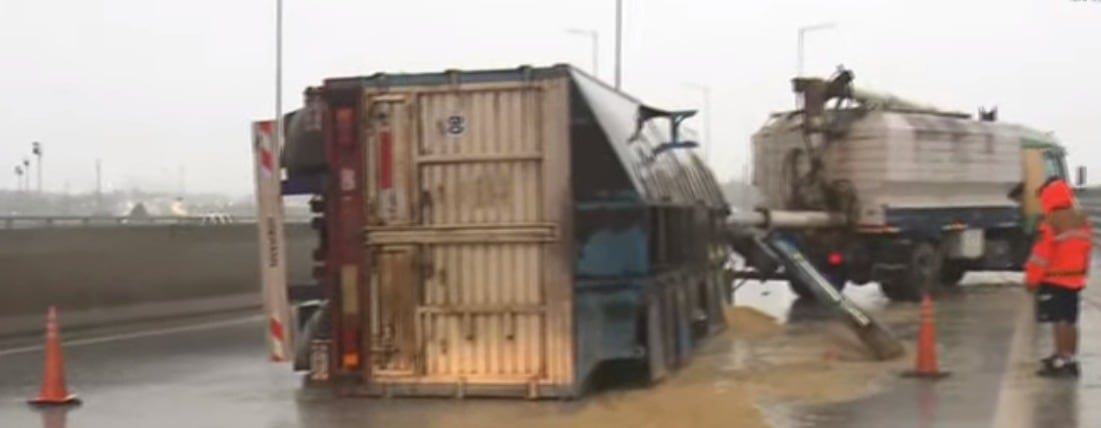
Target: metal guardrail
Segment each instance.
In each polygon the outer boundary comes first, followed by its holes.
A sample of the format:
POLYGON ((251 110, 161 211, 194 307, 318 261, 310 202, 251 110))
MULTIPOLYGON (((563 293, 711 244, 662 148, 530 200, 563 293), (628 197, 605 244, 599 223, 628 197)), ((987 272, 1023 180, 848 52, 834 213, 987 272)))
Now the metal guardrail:
MULTIPOLYGON (((155 225, 186 225, 209 226, 255 223, 257 218, 250 216, 246 217, 226 216, 199 216, 160 216, 140 217, 118 216, 0 216, 0 230, 5 229, 60 228, 77 227, 135 227, 155 225)), ((287 217, 285 223, 303 223, 308 222, 309 218, 287 217)))
MULTIPOLYGON (((214 216, 205 215, 185 216, 160 216, 140 217, 118 216, 10 216, 0 216, 0 229, 16 229, 66 227, 106 227, 154 225, 211 225, 256 223, 256 216, 229 216, 221 220, 214 216)), ((1101 242, 1101 186, 1076 189, 1079 203, 1089 216, 1094 226, 1095 239, 1101 242)), ((287 216, 285 223, 309 223, 309 217, 298 216, 287 216)))
POLYGON ((1080 205, 1090 218, 1093 228, 1094 240, 1101 243, 1101 186, 1090 187, 1077 189, 1076 194, 1080 205))

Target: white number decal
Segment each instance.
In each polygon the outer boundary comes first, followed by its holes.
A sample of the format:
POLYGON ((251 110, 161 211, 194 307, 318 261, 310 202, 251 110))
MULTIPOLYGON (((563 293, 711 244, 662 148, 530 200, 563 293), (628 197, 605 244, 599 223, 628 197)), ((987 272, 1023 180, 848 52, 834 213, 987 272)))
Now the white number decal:
POLYGON ((445 126, 445 131, 448 135, 457 136, 462 135, 465 131, 465 118, 460 115, 451 115, 446 119, 445 126))

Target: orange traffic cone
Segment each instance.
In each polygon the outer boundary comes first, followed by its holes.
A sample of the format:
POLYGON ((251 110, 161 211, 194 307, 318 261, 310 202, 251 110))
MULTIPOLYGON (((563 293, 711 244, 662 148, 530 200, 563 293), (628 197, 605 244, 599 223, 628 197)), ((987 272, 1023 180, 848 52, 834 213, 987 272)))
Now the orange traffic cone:
POLYGON ((79 404, 80 400, 75 395, 68 392, 66 384, 63 358, 55 307, 51 306, 48 310, 44 351, 45 355, 43 378, 39 395, 28 402, 33 405, 64 405, 79 404))
POLYGON ((39 410, 42 420, 42 428, 66 428, 67 424, 67 413, 74 409, 70 407, 65 406, 61 407, 52 407, 39 410))
POLYGON ((937 346, 933 308, 933 304, 929 295, 925 294, 922 300, 914 370, 903 373, 903 377, 912 377, 938 379, 948 376, 950 373, 939 370, 937 358, 937 346))

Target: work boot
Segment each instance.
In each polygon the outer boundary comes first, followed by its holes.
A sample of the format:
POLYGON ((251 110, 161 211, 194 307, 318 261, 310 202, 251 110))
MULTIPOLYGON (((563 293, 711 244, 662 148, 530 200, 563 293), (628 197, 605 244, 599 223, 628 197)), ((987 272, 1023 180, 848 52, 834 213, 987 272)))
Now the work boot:
POLYGON ((1043 360, 1043 367, 1035 373, 1040 377, 1063 378, 1071 377, 1076 378, 1080 376, 1080 369, 1077 361, 1068 361, 1059 357, 1049 358, 1043 360))

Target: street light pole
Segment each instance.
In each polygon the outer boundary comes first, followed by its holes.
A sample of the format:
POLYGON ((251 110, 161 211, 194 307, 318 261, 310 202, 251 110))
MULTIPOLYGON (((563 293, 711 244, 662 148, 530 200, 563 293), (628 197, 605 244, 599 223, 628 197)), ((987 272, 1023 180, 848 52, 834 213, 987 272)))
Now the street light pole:
POLYGON ((599 77, 598 71, 599 63, 599 36, 598 32, 594 30, 576 29, 568 29, 567 32, 576 35, 588 37, 591 39, 592 49, 591 56, 592 54, 592 61, 591 70, 593 75, 599 77))
POLYGON ((276 0, 276 30, 275 41, 276 45, 275 70, 275 128, 274 145, 277 150, 282 150, 283 142, 282 92, 283 40, 283 0, 276 0))
POLYGON ((178 168, 178 189, 177 191, 179 196, 182 197, 186 194, 186 167, 181 164, 178 168))
POLYGON ((16 189, 17 193, 21 193, 23 190, 23 174, 24 174, 22 166, 18 164, 14 167, 14 171, 16 178, 16 189))
POLYGON ((96 158, 95 163, 95 173, 96 187, 95 191, 96 195, 96 214, 98 215, 102 210, 102 180, 101 159, 96 158))
MULTIPOLYGON (((797 33, 797 77, 803 77, 804 73, 804 49, 806 32, 830 29, 837 27, 834 23, 827 22, 799 27, 797 33)), ((796 106, 800 108, 800 96, 796 93, 795 98, 796 106)))
POLYGON ((23 165, 24 187, 27 193, 29 193, 31 186, 30 173, 31 169, 30 167, 31 163, 28 159, 24 158, 23 161, 23 165))
POLYGON ((43 191, 43 164, 42 160, 43 156, 43 151, 42 144, 36 141, 32 143, 32 154, 34 154, 36 158, 37 164, 37 192, 40 196, 43 191))
POLYGON ((804 52, 805 36, 808 32, 835 28, 837 24, 826 22, 828 23, 823 23, 805 26, 798 28, 797 51, 797 76, 802 78, 804 71, 804 52))
POLYGON ((622 41, 622 0, 616 0, 615 27, 615 69, 614 86, 618 91, 621 87, 621 79, 622 41))
POLYGON ((686 85, 695 89, 701 92, 703 96, 703 111, 704 133, 703 137, 704 153, 704 161, 709 164, 712 144, 713 142, 711 138, 711 129, 710 88, 707 86, 696 83, 686 83, 686 85))

